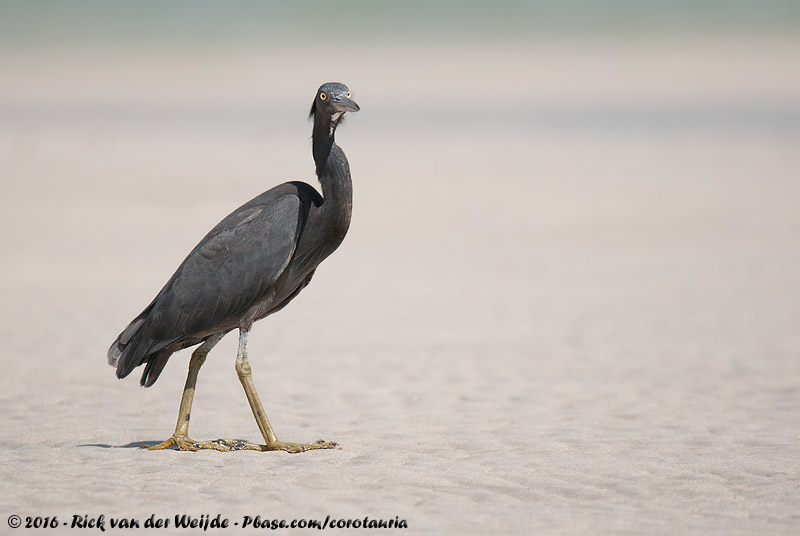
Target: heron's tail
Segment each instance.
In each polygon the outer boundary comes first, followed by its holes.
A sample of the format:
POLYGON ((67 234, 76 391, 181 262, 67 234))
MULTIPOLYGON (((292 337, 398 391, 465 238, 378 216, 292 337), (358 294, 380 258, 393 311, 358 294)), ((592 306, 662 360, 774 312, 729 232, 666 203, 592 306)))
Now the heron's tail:
POLYGON ((128 346, 133 338, 139 330, 146 319, 146 315, 142 314, 129 324, 111 345, 108 351, 107 356, 108 364, 115 368, 120 369, 120 361, 124 354, 128 346))
POLYGON ((157 351, 158 346, 153 349, 153 342, 146 326, 149 314, 152 308, 152 304, 130 323, 110 346, 107 355, 109 365, 116 368, 116 376, 121 379, 129 375, 133 369, 142 364, 147 363, 145 370, 140 383, 146 387, 151 386, 159 376, 172 352, 157 351))

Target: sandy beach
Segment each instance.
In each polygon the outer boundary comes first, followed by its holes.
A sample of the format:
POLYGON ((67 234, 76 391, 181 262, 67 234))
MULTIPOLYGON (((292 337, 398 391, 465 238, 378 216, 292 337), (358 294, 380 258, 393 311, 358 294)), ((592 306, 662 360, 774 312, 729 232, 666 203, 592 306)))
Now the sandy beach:
MULTIPOLYGON (((0 533, 7 533, 6 517, 52 516, 71 524, 73 516, 174 519, 176 514, 244 519, 398 519, 414 534, 793 534, 800 524, 800 100, 799 41, 768 39, 749 42, 530 43, 511 46, 355 49, 334 66, 321 63, 313 52, 229 50, 203 56, 175 49, 168 54, 32 53, 24 60, 4 50, 0 106, 0 215, 5 243, 0 270, 0 416, 0 533), (284 311, 255 325, 249 342, 255 384, 280 438, 293 441, 333 440, 342 448, 303 454, 145 451, 137 447, 165 440, 173 431, 190 352, 174 354, 154 388, 139 387, 139 372, 120 382, 106 363, 106 349, 123 327, 146 306, 205 231, 244 201, 285 180, 315 181, 306 116, 317 85, 330 79, 347 82, 362 108, 338 130, 337 140, 349 157, 355 191, 353 223, 343 246, 319 268, 312 284, 284 311)), ((213 351, 199 377, 190 433, 195 439, 260 437, 235 373, 236 337, 232 332, 213 351)))

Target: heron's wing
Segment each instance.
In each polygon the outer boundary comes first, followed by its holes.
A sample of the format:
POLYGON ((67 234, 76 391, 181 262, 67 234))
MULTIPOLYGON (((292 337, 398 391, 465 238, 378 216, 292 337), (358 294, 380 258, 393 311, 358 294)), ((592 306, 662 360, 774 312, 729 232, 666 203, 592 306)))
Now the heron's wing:
POLYGON ((246 204, 217 225, 188 256, 158 297, 151 314, 154 339, 168 343, 215 329, 232 318, 240 316, 264 297, 268 289, 279 277, 291 260, 302 224, 301 200, 294 194, 286 194, 266 200, 263 204, 246 204))

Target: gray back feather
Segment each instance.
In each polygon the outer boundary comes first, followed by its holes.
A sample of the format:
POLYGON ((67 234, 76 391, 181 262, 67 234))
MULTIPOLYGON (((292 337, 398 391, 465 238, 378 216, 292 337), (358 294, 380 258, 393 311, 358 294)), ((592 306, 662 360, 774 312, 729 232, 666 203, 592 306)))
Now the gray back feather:
POLYGON ((244 314, 266 296, 269 288, 280 276, 291 261, 303 221, 300 198, 291 184, 284 184, 264 193, 233 212, 208 233, 191 252, 148 308, 123 331, 108 351, 108 363, 117 368, 117 377, 125 377, 136 367, 147 362, 148 366, 142 379, 142 385, 153 383, 173 351, 198 342, 213 332, 232 330, 244 314))

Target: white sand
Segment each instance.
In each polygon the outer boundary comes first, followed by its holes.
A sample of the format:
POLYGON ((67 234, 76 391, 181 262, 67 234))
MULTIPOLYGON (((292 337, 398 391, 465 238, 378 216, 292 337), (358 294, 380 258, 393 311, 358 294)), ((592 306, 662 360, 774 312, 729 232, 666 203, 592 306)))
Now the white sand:
MULTIPOLYGON (((447 56, 361 49, 345 57, 340 72, 316 70, 313 62, 289 72, 254 119, 247 112, 278 77, 266 67, 281 64, 276 56, 109 58, 77 55, 56 69, 54 59, 5 60, 0 131, 1 214, 4 244, 0 274, 0 416, 0 534, 9 515, 167 517, 180 513, 277 518, 376 518, 408 520, 409 533, 558 534, 791 534, 800 524, 800 144, 797 43, 712 45, 544 47, 449 51, 447 56), (136 376, 117 382, 104 352, 121 328, 145 306, 204 232, 240 203, 285 179, 314 179, 305 113, 317 84, 330 77, 349 83, 364 110, 345 124, 338 138, 350 158, 356 195, 352 233, 290 308, 255 326, 249 342, 255 382, 280 438, 293 441, 336 440, 342 449, 302 454, 142 452, 135 445, 163 440, 172 432, 189 352, 176 354, 153 389, 141 389, 136 376), (540 110, 592 108, 600 102, 615 106, 780 105, 794 111, 794 121, 777 127, 739 120, 732 126, 621 126, 618 119, 568 126, 513 119, 540 110), (239 119, 191 121, 192 113, 228 102, 245 103, 239 119), (110 116, 57 113, 101 100, 110 116), (173 120, 158 115, 174 107, 185 110, 173 120), (413 118, 394 112, 399 99, 413 118), (477 79, 468 92, 458 82, 477 79)), ((235 334, 218 345, 200 375, 190 434, 197 439, 233 437, 257 440, 259 435, 234 372, 235 334)))

